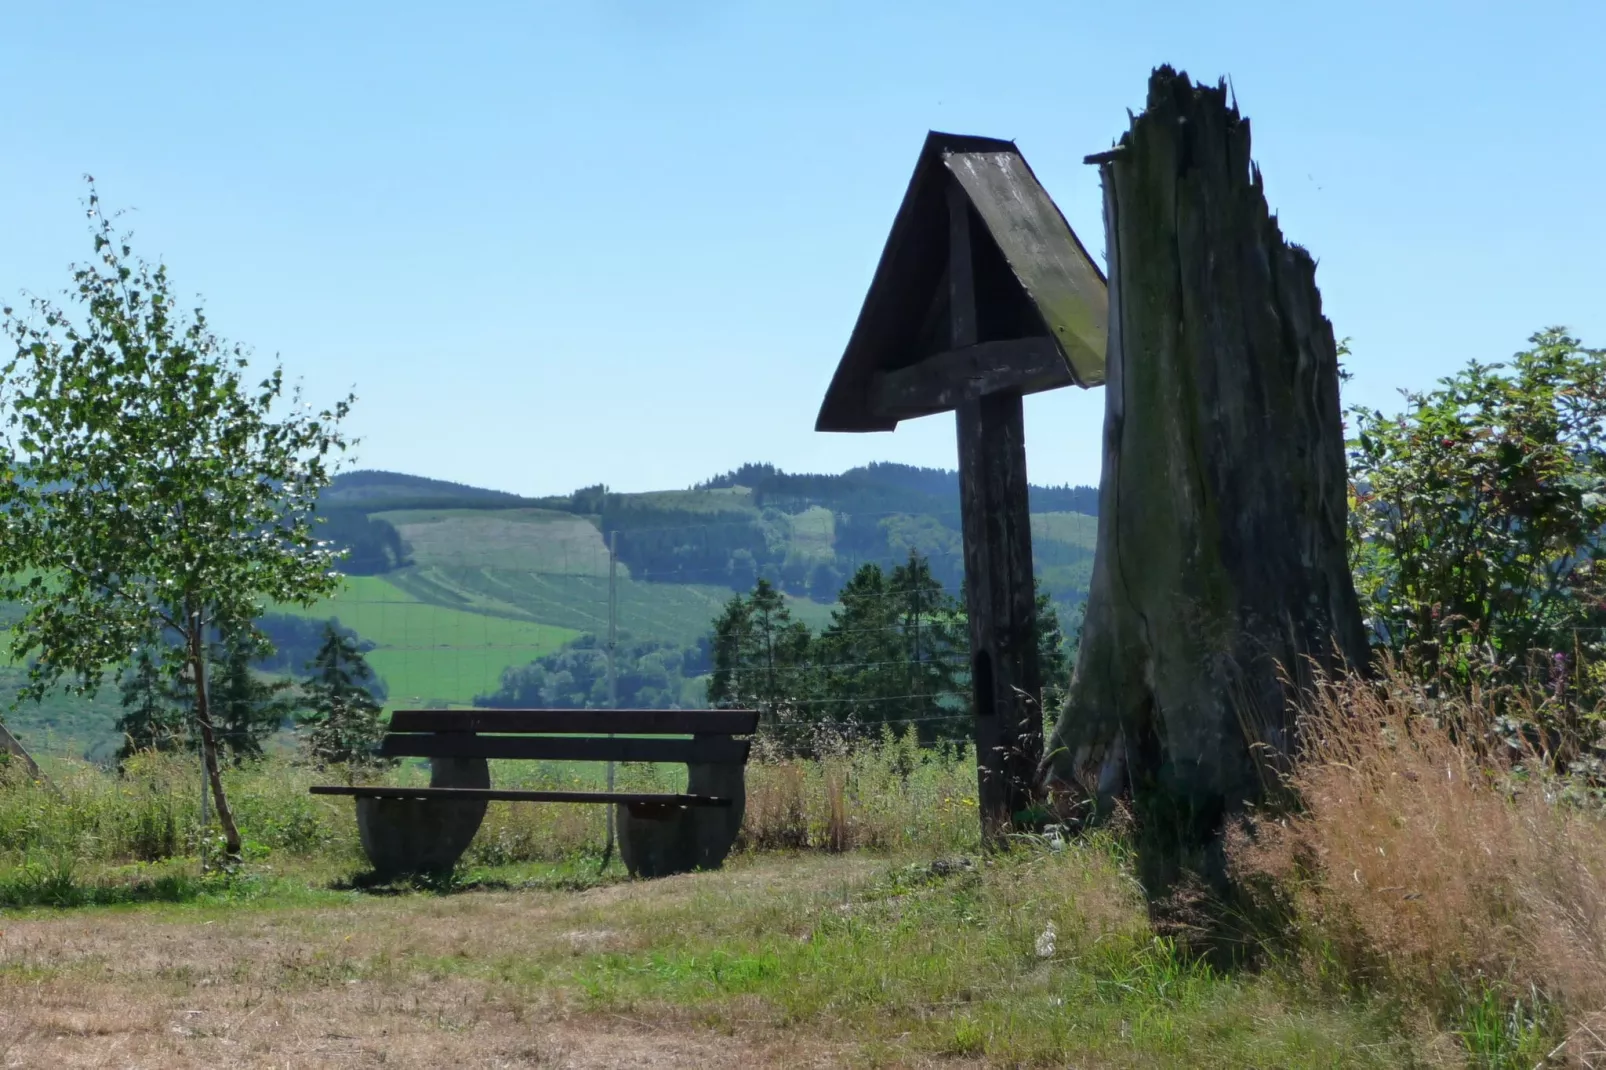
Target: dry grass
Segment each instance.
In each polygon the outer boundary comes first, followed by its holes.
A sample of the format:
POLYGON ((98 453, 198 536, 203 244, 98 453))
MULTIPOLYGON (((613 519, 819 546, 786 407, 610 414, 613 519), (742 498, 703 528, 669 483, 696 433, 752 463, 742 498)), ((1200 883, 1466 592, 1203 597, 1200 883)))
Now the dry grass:
MULTIPOLYGON (((921 750, 911 735, 868 741, 818 760, 761 756, 747 768, 748 801, 739 849, 748 851, 812 849, 951 852, 977 847, 975 760, 969 751, 921 750)), ((0 767, 0 904, 7 902, 6 879, 23 867, 75 867, 82 870, 195 856, 203 839, 195 761, 188 755, 146 754, 132 759, 121 776, 82 762, 52 762, 50 785, 33 783, 17 769, 0 767)), ((350 800, 308 795, 307 786, 339 777, 274 757, 224 774, 235 813, 250 853, 347 867, 361 861, 350 800)), ((605 842, 605 807, 493 803, 463 862, 469 867, 501 866, 598 856, 605 842)), ((493 762, 493 781, 503 787, 600 789, 603 775, 600 764, 493 762)), ((684 768, 627 764, 618 769, 621 788, 684 790, 684 768)), ((428 772, 410 764, 385 774, 398 782, 423 782, 428 772)))
POLYGON ((1089 842, 937 867, 851 853, 746 857, 719 872, 566 892, 532 890, 386 896, 320 891, 295 900, 84 911, 37 911, 5 919, 0 951, 0 1066, 53 1067, 647 1066, 814 1067, 1038 1066, 1243 1068, 1405 1065, 1408 1048, 1362 1010, 1303 1007, 1269 979, 1230 978, 1186 961, 1148 931, 1140 894, 1109 847, 1089 842))
MULTIPOLYGON (((563 981, 593 958, 640 952, 714 900, 790 903, 860 884, 871 869, 863 859, 812 866, 755 868, 563 895, 536 892, 390 898, 352 897, 343 905, 289 910, 234 909, 173 914, 45 914, 9 922, 0 936, 0 1066, 11 1067, 506 1067, 817 1067, 845 1065, 857 1044, 763 1021, 738 1029, 666 1003, 603 1007, 563 981)), ((930 1059, 916 1052, 889 1065, 928 1066, 930 1059)))
POLYGON ((1306 968, 1343 983, 1383 991, 1429 1009, 1443 1026, 1457 1029, 1475 1052, 1497 1032, 1532 1033, 1532 1044, 1573 1032, 1572 1049, 1586 1042, 1596 1015, 1606 1006, 1606 825, 1599 814, 1559 802, 1547 781, 1532 772, 1544 764, 1491 740, 1479 728, 1493 722, 1486 709, 1446 700, 1427 708, 1409 682, 1395 678, 1380 687, 1347 680, 1326 683, 1304 719, 1306 754, 1289 779, 1300 806, 1293 817, 1262 824, 1234 846, 1241 873, 1272 877, 1300 924, 1306 968))

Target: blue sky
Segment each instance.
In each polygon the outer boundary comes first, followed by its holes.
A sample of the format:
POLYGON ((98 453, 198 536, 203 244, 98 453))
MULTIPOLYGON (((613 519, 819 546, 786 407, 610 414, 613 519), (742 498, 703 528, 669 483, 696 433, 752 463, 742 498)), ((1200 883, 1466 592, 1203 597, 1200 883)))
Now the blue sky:
MULTIPOLYGON (((1503 359, 1543 325, 1562 324, 1606 347, 1606 86, 1598 70, 1606 7, 1597 3, 1081 3, 877 3, 600 0, 594 3, 86 4, 7 4, 0 61, 0 295, 56 289, 89 248, 79 209, 82 173, 95 174, 107 205, 131 208, 138 249, 168 262, 182 291, 201 293, 218 328, 302 378, 315 401, 355 386, 361 463, 533 494, 603 482, 622 490, 677 487, 751 459, 825 472, 876 459, 953 466, 952 418, 931 417, 876 436, 815 435, 812 424, 927 128, 1014 138, 1090 249, 1103 248, 1096 173, 1081 158, 1110 144, 1142 101, 1150 67, 1167 61, 1204 80, 1231 76, 1286 234, 1315 252, 1328 314, 1355 348, 1348 400, 1394 407, 1399 387, 1423 387, 1472 358, 1503 359)), ((1102 395, 1068 390, 1028 400, 1029 471, 1036 482, 1096 481, 1102 395)))

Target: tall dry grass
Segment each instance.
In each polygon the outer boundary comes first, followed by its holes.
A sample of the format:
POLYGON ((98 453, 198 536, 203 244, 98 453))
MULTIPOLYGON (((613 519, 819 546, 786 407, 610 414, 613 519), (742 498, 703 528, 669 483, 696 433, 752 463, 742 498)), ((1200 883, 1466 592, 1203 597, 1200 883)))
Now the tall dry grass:
POLYGON ((1351 679, 1325 681, 1303 715, 1303 757, 1286 777, 1296 801, 1288 816, 1251 825, 1232 845, 1238 874, 1251 881, 1269 879, 1291 913, 1305 962, 1331 980, 1389 992, 1425 1005, 1443 1022, 1454 1022, 1499 993, 1557 1013, 1584 1033, 1606 1005, 1606 822, 1598 812, 1565 802, 1538 754, 1505 744, 1486 730, 1495 718, 1479 697, 1428 702, 1408 680, 1395 676, 1378 685, 1351 679))
MULTIPOLYGON (((739 850, 865 850, 939 852, 973 849, 977 843, 975 758, 971 749, 922 750, 913 735, 886 735, 824 750, 819 758, 788 757, 759 747, 747 771, 747 805, 739 850)), ((49 782, 35 782, 13 763, 0 767, 0 873, 43 861, 109 865, 195 857, 209 833, 201 824, 200 779, 193 755, 137 755, 119 772, 81 762, 52 762, 49 782)), ((224 771, 224 778, 249 854, 313 860, 330 866, 359 868, 362 863, 351 800, 307 794, 309 785, 340 778, 277 756, 224 771)), ((463 862, 470 867, 560 861, 577 855, 600 854, 605 841, 606 809, 601 806, 493 803, 463 862)), ((505 787, 601 789, 603 767, 572 763, 495 762, 492 782, 505 787)), ((624 765, 617 772, 623 789, 684 790, 686 769, 675 766, 624 765)), ((407 784, 427 781, 427 769, 410 764, 384 772, 385 779, 407 784)))

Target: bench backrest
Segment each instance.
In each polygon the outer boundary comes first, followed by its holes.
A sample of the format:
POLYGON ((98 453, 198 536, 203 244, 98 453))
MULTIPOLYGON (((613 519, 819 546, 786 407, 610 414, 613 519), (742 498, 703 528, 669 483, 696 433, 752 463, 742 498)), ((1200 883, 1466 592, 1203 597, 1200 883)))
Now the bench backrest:
POLYGON ((458 711, 396 710, 379 749, 382 757, 471 757, 568 761, 666 762, 693 764, 745 763, 751 744, 735 737, 750 735, 757 727, 758 712, 742 710, 518 710, 486 709, 458 711))

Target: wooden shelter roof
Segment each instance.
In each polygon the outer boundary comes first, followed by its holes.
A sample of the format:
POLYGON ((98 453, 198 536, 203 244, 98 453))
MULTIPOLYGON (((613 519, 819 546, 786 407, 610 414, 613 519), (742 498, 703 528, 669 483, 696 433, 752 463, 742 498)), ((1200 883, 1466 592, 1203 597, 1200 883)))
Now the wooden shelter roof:
POLYGON ((1024 394, 1069 385, 1089 387, 1103 383, 1108 309, 1105 278, 1012 141, 929 132, 855 326, 822 405, 816 431, 891 431, 900 420, 955 408, 966 392, 983 393, 1006 386, 1024 394), (956 183, 971 204, 978 344, 955 351, 948 344, 949 189, 956 183), (1004 363, 1011 364, 1006 376, 989 378, 1004 363))

